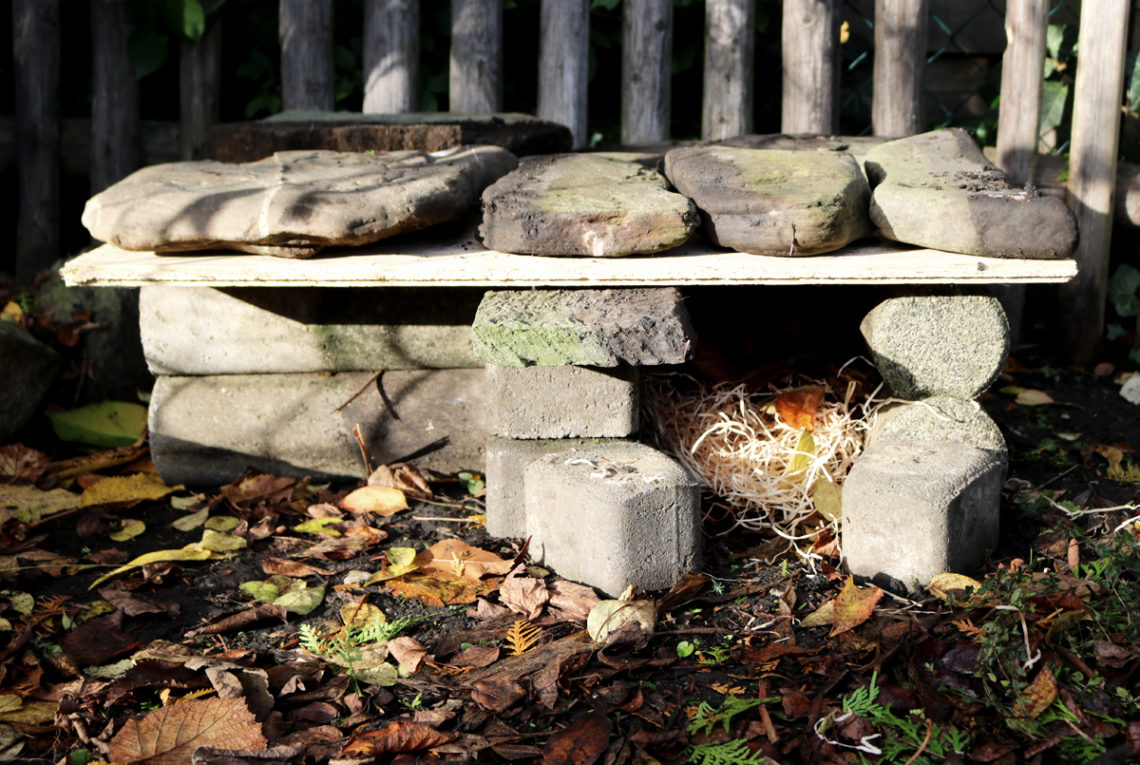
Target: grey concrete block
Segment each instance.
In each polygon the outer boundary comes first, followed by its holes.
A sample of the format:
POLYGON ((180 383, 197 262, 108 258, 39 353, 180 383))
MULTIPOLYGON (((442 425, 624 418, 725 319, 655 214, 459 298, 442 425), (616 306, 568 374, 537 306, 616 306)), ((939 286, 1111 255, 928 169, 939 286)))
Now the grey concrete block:
POLYGON ((486 493, 485 498, 487 531, 494 537, 525 537, 527 533, 525 497, 523 486, 525 469, 531 462, 550 454, 591 447, 603 448, 608 444, 616 443, 615 439, 595 439, 577 438, 555 439, 517 439, 489 436, 486 445, 486 493))
POLYGON ((634 434, 638 429, 639 377, 638 368, 626 366, 607 369, 588 367, 508 367, 486 365, 489 393, 488 429, 492 434, 517 439, 589 437, 624 437, 634 434))
POLYGON ((935 397, 915 402, 892 404, 881 409, 876 413, 865 441, 867 447, 879 440, 954 441, 999 454, 1005 458, 1007 447, 1000 429, 978 403, 949 397, 935 397))
POLYGON ((611 367, 619 365, 654 365, 682 363, 689 357, 695 336, 679 292, 674 288, 492 291, 485 295, 477 312, 473 327, 475 353, 482 361, 503 366, 555 366, 572 365, 611 367))
POLYGON ((374 464, 388 463, 425 449, 429 452, 413 460, 417 466, 450 473, 463 469, 483 470, 486 433, 483 414, 485 407, 485 375, 482 369, 387 372, 376 382, 369 373, 159 377, 152 394, 149 423, 152 458, 161 476, 170 483, 215 484, 232 480, 248 466, 281 475, 360 478, 367 474, 351 429, 360 424, 374 464))
POLYGON ((848 474, 842 490, 842 552, 851 573, 869 576, 884 573, 915 589, 928 583, 935 574, 946 572, 968 573, 981 565, 998 540, 1000 490, 1004 477, 1004 465, 1000 454, 955 442, 880 440, 866 450, 848 474))
POLYGON ((632 442, 618 442, 551 454, 528 464, 523 475, 530 554, 566 578, 580 581, 616 596, 631 584, 646 591, 671 587, 682 574, 700 566, 700 493, 698 483, 681 464, 648 446, 632 442))
POLYGON ((146 286, 140 292, 140 326, 147 363, 154 374, 183 375, 242 374, 452 368, 473 368, 483 366, 473 352, 470 330, 483 290, 424 288, 229 288, 146 286))
POLYGON ((5 321, 0 321, 0 414, 0 444, 4 443, 33 417, 59 370, 61 361, 57 353, 34 338, 19 326, 5 321))
POLYGON ((937 396, 972 399, 991 385, 1000 373, 1009 351, 1009 326, 999 300, 988 295, 928 295, 887 299, 866 315, 860 327, 881 375, 897 397, 913 400, 937 396))

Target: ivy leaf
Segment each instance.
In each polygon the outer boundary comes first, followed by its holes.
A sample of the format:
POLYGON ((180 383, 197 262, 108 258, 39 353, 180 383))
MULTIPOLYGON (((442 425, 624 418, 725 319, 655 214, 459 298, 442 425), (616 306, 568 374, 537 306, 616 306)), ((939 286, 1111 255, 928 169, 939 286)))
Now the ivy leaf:
POLYGON ((128 36, 127 49, 128 57, 137 81, 158 70, 166 60, 168 49, 168 38, 151 27, 135 27, 128 36))
POLYGON ((163 16, 168 27, 189 42, 193 43, 199 41, 205 33, 205 12, 199 0, 164 0, 162 8, 163 16))

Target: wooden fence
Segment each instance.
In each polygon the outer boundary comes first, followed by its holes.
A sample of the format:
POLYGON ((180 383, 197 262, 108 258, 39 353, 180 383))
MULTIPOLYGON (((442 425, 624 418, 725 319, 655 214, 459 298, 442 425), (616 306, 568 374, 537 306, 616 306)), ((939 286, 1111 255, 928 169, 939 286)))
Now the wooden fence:
MULTIPOLYGON (((1083 3, 1068 197, 1081 225, 1080 276, 1063 290, 1068 320, 1066 343, 1078 361, 1094 352, 1103 328, 1108 255, 1130 0, 1099 0, 1083 3)), ((59 258, 59 180, 62 125, 58 107, 61 0, 12 0, 20 200, 15 273, 24 280, 59 258)), ((781 33, 782 81, 781 130, 788 133, 835 133, 838 123, 841 0, 783 0, 781 33)), ((140 165, 143 155, 136 85, 127 56, 126 0, 92 0, 93 92, 90 137, 92 191, 98 190, 140 165)), ((622 0, 621 142, 639 144, 669 139, 673 0, 622 0)), ((1016 184, 1034 181, 1048 0, 1008 0, 998 139, 998 160, 1016 184)), ((704 33, 702 135, 712 141, 752 130, 755 0, 705 0, 705 30, 683 30, 684 34, 704 33)), ((921 98, 930 0, 874 0, 874 78, 872 120, 874 134, 891 136, 922 130, 921 98)), ((570 126, 578 149, 586 143, 589 0, 541 0, 537 116, 570 126)), ((420 0, 363 0, 364 109, 370 112, 415 111, 419 72, 420 0)), ((494 112, 503 108, 503 0, 451 0, 450 107, 453 112, 494 112)), ((334 102, 332 0, 278 0, 282 108, 331 110, 334 102)), ((218 27, 181 51, 181 157, 191 157, 217 118, 221 80, 218 27)))

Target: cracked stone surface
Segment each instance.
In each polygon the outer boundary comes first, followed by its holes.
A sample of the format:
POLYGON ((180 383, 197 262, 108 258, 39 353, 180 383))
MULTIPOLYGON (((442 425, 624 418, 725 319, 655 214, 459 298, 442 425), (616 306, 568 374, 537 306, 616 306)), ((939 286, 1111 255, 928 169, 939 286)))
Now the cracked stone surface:
POLYGON ((161 164, 139 170, 89 200, 81 219, 93 237, 125 249, 164 252, 208 250, 230 250, 287 257, 309 257, 330 246, 356 246, 460 218, 477 208, 479 194, 487 185, 517 166, 515 155, 499 147, 478 146, 431 154, 406 150, 375 155, 326 151, 285 151, 255 162, 236 164, 207 161, 161 164))

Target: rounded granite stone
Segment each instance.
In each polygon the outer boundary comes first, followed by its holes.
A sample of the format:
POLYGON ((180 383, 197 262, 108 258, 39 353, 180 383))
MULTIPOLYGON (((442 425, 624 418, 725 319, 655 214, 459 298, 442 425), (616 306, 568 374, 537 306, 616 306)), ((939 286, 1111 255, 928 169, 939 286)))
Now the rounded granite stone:
POLYGON ((874 419, 867 440, 869 444, 880 440, 935 441, 954 441, 1004 455, 1007 451, 1005 440, 998 426, 976 402, 943 396, 918 401, 891 405, 879 410, 874 419))

